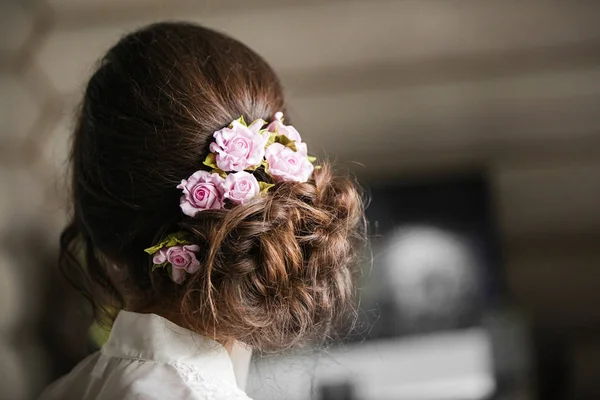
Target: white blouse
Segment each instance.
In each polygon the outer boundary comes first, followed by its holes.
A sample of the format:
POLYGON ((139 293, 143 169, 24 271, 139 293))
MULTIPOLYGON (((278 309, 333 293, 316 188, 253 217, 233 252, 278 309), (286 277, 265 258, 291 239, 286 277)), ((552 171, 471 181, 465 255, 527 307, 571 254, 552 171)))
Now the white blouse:
POLYGON ((158 399, 163 400, 249 400, 245 393, 237 387, 232 361, 226 349, 217 342, 183 328, 155 314, 143 314, 121 311, 118 315, 112 329, 110 337, 101 350, 89 356, 81 362, 67 375, 63 377, 46 389, 39 400, 78 399, 115 400, 121 399, 130 400, 158 399))

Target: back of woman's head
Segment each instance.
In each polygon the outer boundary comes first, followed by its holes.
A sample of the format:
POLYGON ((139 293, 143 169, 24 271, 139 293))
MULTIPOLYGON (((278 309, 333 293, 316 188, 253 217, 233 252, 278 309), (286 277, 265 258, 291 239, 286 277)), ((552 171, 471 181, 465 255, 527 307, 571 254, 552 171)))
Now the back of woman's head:
POLYGON ((181 212, 179 183, 197 171, 209 168, 203 165, 215 133, 242 115, 247 122, 261 119, 272 121, 275 113, 286 109, 278 77, 261 57, 238 41, 202 27, 179 23, 155 24, 122 38, 103 58, 87 86, 73 140, 72 157, 73 219, 63 233, 61 267, 74 282, 81 281, 74 273, 82 272, 86 280, 84 288, 99 310, 105 307, 123 307, 135 311, 153 311, 167 315, 191 330, 222 340, 235 339, 262 350, 271 351, 285 348, 305 340, 329 335, 333 326, 352 306, 357 253, 361 247, 363 214, 361 199, 353 182, 342 175, 335 175, 327 162, 319 162, 307 182, 273 181, 262 169, 253 172, 274 186, 250 201, 224 209, 202 211, 192 217, 181 212), (199 271, 177 285, 165 268, 153 270, 153 260, 144 250, 156 244, 173 232, 182 232, 198 248, 199 271))

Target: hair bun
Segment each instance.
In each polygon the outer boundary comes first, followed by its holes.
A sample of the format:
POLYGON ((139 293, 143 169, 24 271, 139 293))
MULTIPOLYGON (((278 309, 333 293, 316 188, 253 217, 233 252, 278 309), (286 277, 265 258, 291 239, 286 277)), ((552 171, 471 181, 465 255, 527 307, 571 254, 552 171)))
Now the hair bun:
POLYGON ((228 211, 185 222, 185 229, 194 233, 207 248, 203 272, 195 276, 188 284, 188 291, 182 303, 182 310, 190 327, 210 332, 216 331, 225 338, 234 338, 251 346, 266 351, 274 351, 292 346, 307 339, 317 339, 328 336, 343 317, 353 306, 354 281, 357 270, 357 254, 360 250, 364 232, 362 200, 355 184, 347 178, 333 175, 328 164, 314 172, 313 180, 306 183, 281 183, 271 192, 251 202, 228 211))

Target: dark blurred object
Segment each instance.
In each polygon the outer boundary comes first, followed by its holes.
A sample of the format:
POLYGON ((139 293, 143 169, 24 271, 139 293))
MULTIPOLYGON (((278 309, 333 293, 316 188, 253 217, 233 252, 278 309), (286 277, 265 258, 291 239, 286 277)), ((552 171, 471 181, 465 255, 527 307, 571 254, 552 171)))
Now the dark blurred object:
POLYGON ((542 326, 535 326, 533 333, 533 348, 535 356, 536 368, 539 376, 544 378, 539 380, 538 385, 538 398, 545 400, 559 400, 567 398, 569 382, 568 362, 566 341, 564 337, 542 326))
POLYGON ((487 181, 483 175, 474 174, 465 176, 444 177, 409 183, 391 182, 370 185, 371 203, 367 211, 373 243, 373 273, 363 301, 365 308, 379 310, 379 317, 370 333, 372 338, 392 337, 480 326, 482 317, 488 309, 501 302, 504 291, 504 279, 496 246, 496 228, 491 217, 487 181))
POLYGON ((354 386, 349 382, 342 382, 340 383, 332 383, 324 384, 320 387, 318 400, 357 400, 355 395, 354 386))
MULTIPOLYGON (((530 322, 516 310, 507 304, 502 308, 491 310, 483 317, 483 325, 490 339, 493 367, 496 384, 496 389, 494 395, 490 400, 511 399, 509 400, 531 399, 536 391, 536 384, 538 380, 539 372, 534 363, 535 351, 532 345, 532 330, 530 322)), ((552 397, 539 397, 545 400, 552 397)))

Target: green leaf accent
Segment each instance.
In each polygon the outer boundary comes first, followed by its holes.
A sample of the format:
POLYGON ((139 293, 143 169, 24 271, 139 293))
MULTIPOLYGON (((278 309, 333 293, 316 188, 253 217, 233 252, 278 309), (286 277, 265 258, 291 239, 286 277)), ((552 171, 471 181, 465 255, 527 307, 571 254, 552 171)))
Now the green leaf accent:
POLYGON ((263 160, 261 164, 262 167, 263 165, 266 175, 267 173, 270 177, 271 176, 269 172, 269 166, 268 161, 264 160, 263 160))
POLYGON ((262 167, 266 169, 268 165, 267 161, 263 159, 260 164, 246 168, 245 171, 248 171, 253 172, 262 167))
POLYGON ((277 135, 276 133, 270 132, 269 133, 269 138, 265 146, 265 148, 269 146, 274 143, 275 143, 277 135))
POLYGON ((210 152, 204 161, 203 164, 209 167, 214 169, 218 169, 216 162, 216 154, 210 152))
POLYGON ((248 126, 242 114, 236 121, 243 125, 247 127, 248 126))
POLYGON ((192 243, 185 239, 183 233, 177 232, 179 233, 170 234, 163 240, 156 245, 146 249, 144 251, 152 256, 154 254, 164 247, 171 247, 177 245, 187 245, 192 243))
POLYGON ((283 135, 277 135, 275 139, 276 142, 281 144, 293 150, 293 151, 297 151, 296 144, 295 146, 295 141, 288 138, 287 136, 283 135))
POLYGON ((224 171, 220 169, 216 168, 214 168, 212 172, 217 174, 223 178, 226 178, 228 174, 224 171))
POLYGON ((315 166, 314 169, 317 170, 322 168, 322 166, 318 165, 319 166, 315 166))
POLYGON ((260 181, 259 180, 260 193, 263 194, 267 193, 267 192, 271 187, 275 186, 274 184, 270 184, 266 182, 260 181))
POLYGON ((312 156, 307 156, 308 161, 312 163, 314 163, 317 159, 316 157, 312 156))
POLYGON ((151 270, 151 272, 153 272, 158 268, 162 268, 164 267, 169 263, 165 262, 161 264, 154 264, 151 270))

